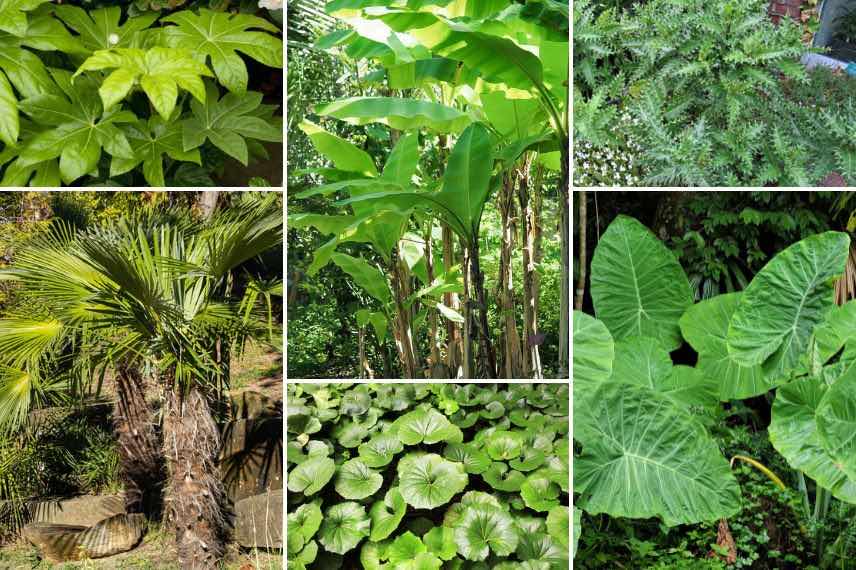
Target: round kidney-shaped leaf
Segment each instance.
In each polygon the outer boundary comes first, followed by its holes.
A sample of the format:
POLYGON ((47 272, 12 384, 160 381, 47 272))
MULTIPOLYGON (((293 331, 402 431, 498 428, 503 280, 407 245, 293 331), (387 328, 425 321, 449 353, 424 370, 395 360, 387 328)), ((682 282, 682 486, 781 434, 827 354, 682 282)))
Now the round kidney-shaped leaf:
POLYGON ((411 532, 408 531, 396 537, 388 549, 387 553, 390 563, 394 565, 415 559, 420 553, 427 552, 427 548, 419 538, 411 532))
POLYGON ((367 466, 359 459, 352 459, 342 464, 339 469, 334 485, 336 490, 343 498, 348 499, 357 500, 365 498, 373 494, 380 488, 383 483, 383 477, 378 473, 374 471, 367 466))
POLYGON ((535 560, 548 562, 557 567, 563 563, 567 564, 568 556, 568 550, 556 542, 551 535, 543 533, 527 533, 521 535, 516 551, 516 554, 519 559, 526 561, 535 560))
POLYGON ((410 454, 401 459, 397 467, 400 492, 406 503, 416 508, 433 509, 449 502, 454 495, 462 491, 468 483, 468 477, 462 464, 448 461, 436 454, 410 454))
POLYGON ((327 457, 315 456, 304 461, 295 467, 288 475, 288 490, 294 492, 302 492, 308 496, 317 492, 323 488, 329 481, 335 472, 335 464, 333 460, 327 457))
POLYGON ((538 471, 528 477, 521 486, 520 493, 523 500, 527 507, 533 510, 541 512, 546 512, 558 505, 559 487, 548 478, 545 473, 538 471))
POLYGON ((442 441, 453 442, 461 442, 463 438, 461 430, 453 424, 442 414, 433 408, 420 408, 402 416, 393 423, 393 429, 396 430, 402 443, 406 445, 415 445, 420 443, 431 444, 442 441))
POLYGON ((369 540, 375 542, 385 539, 398 527, 406 511, 406 504, 398 488, 394 487, 387 491, 383 501, 378 501, 373 504, 369 514, 372 522, 369 540))
POLYGON ((505 431, 495 431, 488 436, 486 443, 486 449, 490 457, 494 460, 500 461, 513 459, 519 457, 523 449, 524 438, 523 434, 519 432, 505 431))
POLYGON ((444 449, 443 454, 446 458, 456 462, 462 463, 467 473, 474 474, 478 474, 482 473, 490 467, 491 461, 487 454, 478 447, 478 445, 471 443, 453 443, 447 445, 444 449))
POLYGON ((329 553, 344 554, 357 546, 362 539, 369 535, 370 521, 367 516, 364 507, 355 502, 344 502, 332 506, 325 511, 325 515, 319 533, 319 541, 329 553))
POLYGON ((502 462, 493 462, 488 470, 482 473, 482 478, 494 489, 506 492, 519 492, 526 478, 524 474, 515 470, 510 470, 506 464, 502 462))
POLYGON ((395 455, 403 450, 403 446, 397 435, 390 433, 381 433, 372 437, 368 442, 364 443, 359 446, 359 457, 367 466, 375 468, 382 467, 390 463, 395 455))
POLYGON ((511 516, 502 509, 482 505, 467 507, 458 521, 455 530, 455 537, 459 553, 466 559, 476 561, 485 560, 491 551, 498 556, 507 556, 514 552, 518 544, 518 533, 511 516))
POLYGON ((429 551, 443 560, 448 561, 455 557, 457 550, 454 535, 454 530, 446 526, 437 526, 428 531, 423 537, 423 541, 429 551))
POLYGON ((522 454, 520 457, 513 459, 509 462, 510 467, 519 471, 531 471, 543 465, 546 460, 544 452, 539 449, 532 447, 524 446, 522 454))
POLYGON ((570 532, 569 507, 561 505, 552 508, 548 513, 546 521, 547 530, 552 537, 566 548, 569 548, 570 532))
POLYGON ((289 549, 296 553, 313 537, 319 528, 323 518, 321 510, 317 501, 309 503, 303 504, 293 513, 288 513, 288 537, 289 549), (292 546, 296 545, 298 541, 292 537, 300 537, 300 546, 295 546, 292 550, 292 546))

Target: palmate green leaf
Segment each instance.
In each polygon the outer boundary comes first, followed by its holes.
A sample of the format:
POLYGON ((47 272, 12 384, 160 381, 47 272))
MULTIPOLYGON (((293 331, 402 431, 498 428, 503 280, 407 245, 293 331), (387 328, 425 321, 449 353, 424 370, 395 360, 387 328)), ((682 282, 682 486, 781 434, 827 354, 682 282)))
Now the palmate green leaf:
POLYGON ((471 118, 466 114, 454 108, 429 101, 414 99, 390 97, 352 97, 317 106, 314 111, 319 115, 333 117, 355 125, 363 125, 373 123, 385 124, 394 129, 406 131, 415 129, 426 128, 438 133, 459 133, 471 122, 471 118))
MULTIPOLYGON (((377 170, 373 160, 370 155, 355 145, 335 135, 308 121, 304 120, 298 126, 309 138, 315 148, 323 155, 331 160, 337 169, 350 172, 354 172, 373 177, 377 175, 377 170)), ((334 185, 330 185, 330 193, 342 188, 346 188, 350 185, 344 181, 334 185)), ((319 192, 317 190, 313 193, 304 192, 297 195, 298 199, 320 194, 324 194, 328 191, 319 192)))
POLYGON ((818 431, 817 410, 829 388, 841 375, 847 365, 836 365, 825 368, 822 374, 816 377, 801 378, 777 387, 775 400, 772 407, 770 424, 768 430, 771 443, 793 468, 801 471, 841 500, 856 504, 856 479, 849 479, 840 467, 834 461, 823 445, 818 431))
POLYGON ((126 137, 117 125, 135 121, 136 117, 131 112, 117 109, 103 113, 101 105, 96 95, 96 84, 85 77, 72 84, 69 71, 52 70, 56 82, 64 92, 63 96, 47 94, 38 95, 22 100, 19 104, 20 109, 38 125, 44 129, 29 140, 22 149, 17 162, 19 166, 26 167, 59 158, 59 172, 64 183, 70 184, 85 175, 96 170, 103 149, 114 157, 128 159, 133 157, 134 153, 126 137))
POLYGON ((325 511, 324 518, 319 533, 319 541, 329 553, 344 554, 357 546, 361 540, 369 535, 369 528, 371 523, 366 514, 364 507, 355 502, 344 502, 332 506, 325 511))
POLYGON ((375 435, 367 442, 359 446, 359 457, 367 466, 375 468, 383 467, 391 462, 395 455, 403 451, 404 447, 398 436, 394 433, 384 432, 375 435))
POLYGON ((420 443, 432 444, 444 441, 455 443, 462 441, 463 435, 460 429, 449 421, 444 415, 432 408, 420 408, 401 416, 392 423, 392 430, 396 432, 401 442, 406 445, 416 445, 420 443))
POLYGON ((88 52, 77 37, 71 35, 68 29, 49 12, 45 8, 34 12, 28 16, 29 22, 25 33, 18 36, 6 36, 0 40, 5 45, 12 45, 27 47, 46 52, 57 51, 69 54, 84 54, 88 52))
POLYGON ((477 561, 485 560, 491 551, 498 556, 507 556, 514 552, 518 544, 518 534, 512 517, 503 509, 486 505, 471 505, 465 509, 462 516, 455 526, 455 536, 458 547, 458 551, 465 559, 477 561))
POLYGON ((434 509, 449 502, 453 496, 465 489, 468 482, 468 477, 462 464, 448 461, 435 454, 411 453, 402 458, 397 467, 397 471, 399 479, 399 489, 403 498, 407 504, 419 509, 434 509))
POLYGON ((191 101, 190 106, 193 117, 181 121, 183 132, 183 147, 185 151, 200 147, 207 140, 224 152, 246 166, 250 157, 246 139, 274 142, 282 141, 282 127, 279 121, 269 121, 254 115, 262 104, 262 93, 246 92, 242 94, 228 93, 218 100, 218 90, 214 84, 209 82, 206 86, 206 95, 204 104, 195 99, 191 101))
POLYGON ((405 514, 407 506, 397 487, 392 487, 387 492, 384 497, 383 501, 377 501, 372 505, 369 513, 371 520, 371 532, 369 538, 370 541, 377 542, 390 536, 398 527, 405 514))
POLYGON ((25 35, 28 25, 27 13, 50 1, 51 0, 0 0, 0 31, 4 31, 16 36, 21 36, 25 35))
POLYGON ((84 62, 74 76, 86 71, 114 69, 103 82, 99 90, 105 109, 109 109, 127 96, 133 87, 139 84, 154 107, 164 120, 168 121, 176 105, 179 87, 186 90, 197 100, 204 103, 206 98, 206 92, 202 77, 213 76, 207 67, 194 59, 193 51, 160 47, 155 47, 148 50, 133 48, 117 48, 97 51, 84 62))
POLYGON ((816 417, 818 434, 821 443, 834 462, 848 477, 852 481, 856 481, 856 365, 850 367, 829 387, 817 407, 816 417))
POLYGON ((314 456, 301 463, 290 472, 288 476, 288 490, 295 493, 302 492, 308 496, 317 492, 323 488, 334 475, 336 468, 333 460, 327 457, 314 456))
POLYGON ((774 375, 766 376, 761 365, 745 365, 737 361, 728 350, 727 339, 729 323, 743 293, 731 293, 716 296, 702 301, 690 307, 681 318, 679 322, 683 336, 699 355, 696 368, 718 383, 719 399, 723 401, 748 398, 765 393, 776 386, 778 378, 774 375))
POLYGON ((53 8, 57 16, 70 28, 79 34, 79 38, 85 48, 90 52, 101 50, 106 50, 116 47, 142 47, 138 33, 149 28, 159 17, 158 12, 145 12, 137 16, 128 18, 123 25, 119 25, 122 15, 121 7, 116 6, 91 10, 85 10, 81 7, 68 4, 60 4, 53 8))
POLYGON ((682 314, 692 303, 692 293, 686 276, 674 255, 651 232, 635 219, 620 214, 609 226, 596 247, 591 266, 591 293, 597 317, 604 323, 616 340, 637 336, 651 337, 660 342, 667 351, 680 347, 681 337, 678 322, 682 314))
POLYGON ((370 295, 383 304, 390 302, 391 298, 390 290, 385 276, 381 271, 364 260, 340 253, 332 253, 331 260, 345 272, 353 278, 356 283, 370 295))
POLYGON ((162 22, 177 24, 174 26, 166 26, 163 31, 165 41, 170 47, 186 49, 200 55, 204 63, 208 57, 219 82, 232 92, 241 93, 247 90, 248 75, 245 63, 237 52, 242 53, 269 67, 283 68, 282 40, 268 32, 277 33, 279 29, 269 22, 256 16, 218 12, 202 8, 196 14, 189 10, 180 11, 162 19, 162 22))
POLYGON ((0 67, 5 73, 8 79, 15 88, 20 96, 24 98, 45 94, 62 95, 62 91, 55 83, 41 59, 31 51, 20 48, 16 43, 0 40, 0 67))
POLYGON ((146 122, 140 121, 124 129, 133 150, 133 158, 114 157, 111 163, 110 176, 117 176, 130 171, 142 163, 143 174, 146 181, 150 186, 157 187, 165 186, 163 163, 163 154, 174 160, 201 164, 201 159, 198 148, 184 152, 182 141, 182 130, 180 124, 176 122, 165 122, 159 116, 154 116, 146 122))
POLYGON ((20 125, 18 107, 18 103, 11 84, 4 73, 0 70, 0 142, 8 146, 13 146, 16 144, 20 130, 20 125))
POLYGON ((574 437, 582 446, 582 454, 574 458, 574 488, 580 495, 576 504, 591 514, 606 513, 612 516, 637 518, 660 517, 668 526, 712 520, 730 516, 739 509, 739 489, 727 461, 722 456, 716 443, 708 434, 701 423, 670 399, 647 388, 623 383, 606 383, 599 388, 588 402, 594 403, 574 410, 574 437))
POLYGON ((17 318, 0 319, 0 360, 17 368, 23 369, 27 362, 36 360, 61 338, 65 330, 63 323, 55 319, 43 320, 36 320, 17 318))
POLYGON ((806 351, 814 328, 825 320, 833 307, 833 280, 843 273, 849 250, 849 235, 839 232, 827 232, 806 238, 780 252, 758 272, 744 291, 730 322, 727 341, 729 352, 736 361, 744 365, 763 364, 767 376, 782 376, 795 369, 801 355, 806 351))

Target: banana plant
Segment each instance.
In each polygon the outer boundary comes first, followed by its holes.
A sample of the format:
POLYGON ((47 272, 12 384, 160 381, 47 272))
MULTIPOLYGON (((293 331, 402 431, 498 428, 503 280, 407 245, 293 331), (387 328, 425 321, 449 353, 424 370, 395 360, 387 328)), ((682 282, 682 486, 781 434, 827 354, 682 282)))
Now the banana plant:
POLYGON ((774 447, 792 466, 807 498, 805 477, 815 479, 817 513, 828 507, 829 496, 856 505, 856 445, 852 437, 856 420, 856 334, 856 304, 835 306, 833 282, 843 273, 851 241, 846 233, 828 232, 808 237, 777 254, 740 293, 721 295, 695 304, 687 278, 675 257, 649 230, 632 217, 618 216, 599 241, 591 266, 591 288, 596 317, 574 311, 574 354, 575 436, 582 450, 575 460, 575 489, 579 494, 577 505, 587 512, 639 518, 660 517, 667 526, 728 518, 739 509, 739 486, 704 422, 704 411, 727 402, 775 392, 769 436, 774 447), (674 365, 669 354, 686 342, 698 355, 696 367, 674 365))

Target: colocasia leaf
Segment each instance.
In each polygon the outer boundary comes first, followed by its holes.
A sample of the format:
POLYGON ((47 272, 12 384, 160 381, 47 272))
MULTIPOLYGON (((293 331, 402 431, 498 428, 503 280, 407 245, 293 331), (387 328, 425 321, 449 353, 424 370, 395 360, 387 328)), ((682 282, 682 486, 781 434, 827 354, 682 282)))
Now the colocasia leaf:
POLYGON ((275 33, 279 31, 277 27, 263 19, 251 15, 215 12, 205 9, 200 9, 198 15, 188 11, 179 12, 161 20, 178 25, 166 27, 163 32, 165 40, 169 46, 189 50, 199 54, 204 58, 210 57, 212 67, 218 79, 229 91, 241 93, 247 90, 248 75, 246 67, 241 57, 235 52, 240 52, 270 67, 282 68, 283 64, 282 55, 282 41, 273 35, 260 31, 250 30, 264 30, 275 33))
POLYGON ((24 167, 59 158, 59 171, 63 182, 69 184, 96 169, 103 149, 115 158, 130 159, 135 154, 124 134, 116 125, 136 121, 133 113, 116 109, 103 114, 100 102, 96 96, 96 86, 92 80, 83 79, 71 84, 69 72, 54 69, 53 74, 57 84, 62 88, 64 95, 39 95, 20 101, 20 107, 36 124, 47 128, 29 140, 19 156, 18 165, 24 167))
POLYGON ((193 162, 197 164, 202 163, 198 148, 188 152, 183 150, 181 128, 178 123, 166 123, 158 117, 153 117, 147 122, 140 121, 126 128, 127 135, 133 150, 133 158, 127 158, 115 156, 111 164, 110 175, 115 176, 126 173, 142 163, 144 177, 148 184, 156 187, 165 185, 163 169, 163 158, 164 154, 177 161, 193 162))
POLYGON ((134 86, 139 84, 157 111, 165 120, 169 119, 176 105, 179 87, 188 91, 199 101, 204 103, 206 94, 202 76, 213 76, 207 67, 196 60, 190 50, 156 47, 149 50, 133 48, 121 48, 97 51, 82 64, 75 76, 85 71, 115 69, 104 81, 99 91, 105 108, 108 109, 125 98, 134 86))
POLYGON ((275 142, 282 141, 282 128, 278 121, 269 122, 253 114, 262 103, 262 93, 248 92, 242 94, 228 93, 221 99, 217 100, 217 88, 212 84, 207 84, 205 103, 194 100, 190 105, 193 118, 182 121, 184 151, 200 147, 206 140, 210 140, 216 147, 245 165, 248 164, 248 148, 245 139, 251 139, 275 142))
POLYGON ((28 22, 26 13, 51 0, 0 0, 0 31, 4 31, 17 36, 22 36, 27 32, 28 22))
POLYGON ((92 10, 86 10, 77 6, 62 3, 54 8, 57 16, 69 27, 79 34, 84 47, 90 52, 120 47, 142 47, 139 32, 147 29, 158 19, 159 14, 155 12, 146 12, 136 17, 128 18, 123 25, 119 25, 122 13, 121 8, 117 6, 92 10))

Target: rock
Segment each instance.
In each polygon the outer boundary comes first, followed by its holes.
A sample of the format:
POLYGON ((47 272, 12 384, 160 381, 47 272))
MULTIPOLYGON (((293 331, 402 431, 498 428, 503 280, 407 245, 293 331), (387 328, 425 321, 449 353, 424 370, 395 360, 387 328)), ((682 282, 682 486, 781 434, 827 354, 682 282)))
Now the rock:
POLYGON ((43 558, 53 562, 100 558, 131 550, 141 541, 146 518, 141 514, 122 514, 109 517, 89 527, 77 525, 37 523, 26 525, 22 531, 23 536, 41 550, 43 558))
POLYGON ((230 422, 224 427, 221 454, 221 473, 229 498, 233 501, 237 501, 272 490, 283 488, 282 444, 283 438, 283 423, 281 417, 250 420, 237 420, 230 422))
POLYGON ((120 494, 114 495, 94 495, 82 496, 54 501, 42 501, 30 503, 33 523, 40 523, 89 527, 105 519, 115 515, 125 513, 124 497, 120 494))
POLYGON ((280 489, 238 501, 235 505, 236 519, 234 537, 236 542, 243 547, 282 548, 283 544, 282 536, 283 526, 283 503, 284 497, 283 490, 280 489))

